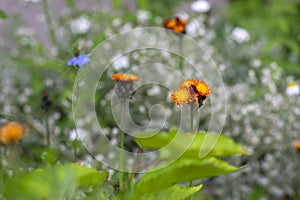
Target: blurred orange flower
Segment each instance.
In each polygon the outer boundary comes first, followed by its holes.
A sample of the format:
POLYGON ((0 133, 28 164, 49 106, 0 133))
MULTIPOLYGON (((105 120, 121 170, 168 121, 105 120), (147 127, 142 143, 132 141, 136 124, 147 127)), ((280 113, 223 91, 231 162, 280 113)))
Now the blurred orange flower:
POLYGON ((135 75, 131 74, 113 74, 111 77, 112 80, 121 81, 126 81, 124 82, 131 81, 137 81, 141 80, 141 78, 135 75))
POLYGON ((178 106, 179 105, 190 103, 193 103, 197 105, 201 106, 203 101, 207 98, 208 98, 211 92, 209 87, 204 81, 200 80, 186 80, 181 83, 179 87, 179 90, 176 91, 171 94, 171 102, 176 102, 178 106))
POLYGON ((22 139, 25 135, 26 130, 24 126, 18 122, 14 121, 4 124, 0 129, 0 142, 4 144, 9 144, 14 143, 22 139))
POLYGON ((295 149, 300 150, 300 140, 298 140, 295 144, 295 149))
POLYGON ((164 22, 164 27, 168 29, 170 29, 176 32, 181 33, 185 33, 186 31, 186 26, 188 23, 188 21, 186 20, 182 20, 178 17, 177 17, 173 19, 169 19, 164 22))

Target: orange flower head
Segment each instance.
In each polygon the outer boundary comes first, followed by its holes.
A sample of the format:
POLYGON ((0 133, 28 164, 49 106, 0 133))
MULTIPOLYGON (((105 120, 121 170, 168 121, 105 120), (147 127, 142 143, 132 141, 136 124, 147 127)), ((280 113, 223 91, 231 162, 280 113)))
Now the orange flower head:
POLYGON ((199 80, 196 85, 196 89, 199 95, 205 99, 208 98, 211 92, 210 88, 209 87, 204 81, 200 80, 199 80))
POLYGON ((120 81, 129 82, 133 81, 137 81, 141 80, 141 78, 135 75, 131 74, 113 74, 111 77, 112 80, 120 81))
POLYGON ((171 96, 172 98, 171 102, 177 102, 177 105, 185 104, 189 103, 193 103, 200 106, 202 105, 204 100, 209 97, 210 93, 211 93, 210 89, 206 83, 200 80, 196 80, 190 79, 192 80, 187 80, 182 82, 179 87, 179 90, 175 91, 171 96))
POLYGON ((196 89, 197 81, 192 79, 193 80, 187 80, 182 82, 179 87, 181 89, 187 89, 191 94, 195 94, 197 92, 196 89))
POLYGON ((4 124, 0 129, 0 142, 4 144, 9 144, 14 143, 22 139, 25 135, 25 133, 26 131, 24 126, 18 122, 14 121, 4 124))
POLYGON ((164 26, 165 28, 173 30, 175 32, 181 33, 185 33, 186 31, 186 26, 188 23, 188 21, 186 20, 181 20, 179 17, 175 17, 177 18, 167 20, 165 21, 164 26))
POLYGON ((295 149, 300 151, 300 140, 298 140, 295 144, 295 149))
POLYGON ((179 105, 186 104, 190 102, 190 94, 188 90, 180 89, 176 91, 171 94, 171 100, 169 101, 174 102, 176 102, 178 106, 179 105))

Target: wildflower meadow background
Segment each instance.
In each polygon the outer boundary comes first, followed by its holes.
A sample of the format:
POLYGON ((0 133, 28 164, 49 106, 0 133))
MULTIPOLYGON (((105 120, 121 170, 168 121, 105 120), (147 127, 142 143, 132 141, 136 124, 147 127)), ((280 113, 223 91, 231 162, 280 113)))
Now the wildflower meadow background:
POLYGON ((277 200, 300 199, 300 87, 300 2, 296 0, 187 0, 183 1, 175 0, 154 1, 146 0, 89 0, 17 0, 0 2, 0 195, 0 199, 207 199, 273 199, 277 200))

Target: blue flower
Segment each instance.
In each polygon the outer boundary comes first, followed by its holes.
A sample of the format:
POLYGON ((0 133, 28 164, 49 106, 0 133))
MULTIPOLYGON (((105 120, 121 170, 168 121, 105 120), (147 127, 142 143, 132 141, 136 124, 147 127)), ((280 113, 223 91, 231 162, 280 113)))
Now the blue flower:
POLYGON ((81 67, 88 62, 89 62, 90 58, 89 59, 90 55, 91 54, 85 54, 81 55, 77 57, 76 56, 69 59, 68 62, 68 66, 72 65, 75 66, 81 67))

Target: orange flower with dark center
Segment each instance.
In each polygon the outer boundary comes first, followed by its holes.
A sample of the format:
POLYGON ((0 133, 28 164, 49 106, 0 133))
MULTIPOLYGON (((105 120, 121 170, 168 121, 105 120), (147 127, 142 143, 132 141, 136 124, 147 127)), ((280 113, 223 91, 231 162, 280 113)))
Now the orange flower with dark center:
POLYGON ((18 122, 14 121, 4 124, 0 129, 0 142, 4 144, 9 144, 14 143, 22 139, 25 135, 25 133, 26 131, 24 126, 18 122))
POLYGON ((182 82, 179 87, 181 89, 187 89, 191 94, 195 94, 197 92, 196 89, 197 81, 192 79, 193 80, 187 80, 182 82))
POLYGON ((164 22, 164 26, 165 28, 170 29, 176 32, 181 33, 185 33, 186 31, 186 26, 188 23, 188 21, 186 20, 181 20, 179 17, 175 17, 177 18, 167 20, 164 22))
POLYGON ((204 82, 200 80, 201 81, 198 81, 196 85, 196 89, 200 96, 206 97, 204 99, 209 97, 209 96, 211 92, 209 86, 204 82))
POLYGON ((179 87, 179 90, 176 91, 171 94, 171 102, 176 102, 177 104, 178 105, 190 103, 193 103, 197 105, 201 106, 204 100, 209 97, 209 96, 211 92, 209 87, 204 81, 200 80, 186 80, 181 83, 179 87))
POLYGON ((111 77, 112 80, 121 81, 128 82, 133 81, 137 81, 141 80, 141 78, 135 75, 131 74, 113 74, 111 77))
POLYGON ((295 149, 300 151, 300 140, 298 140, 295 144, 295 149))

